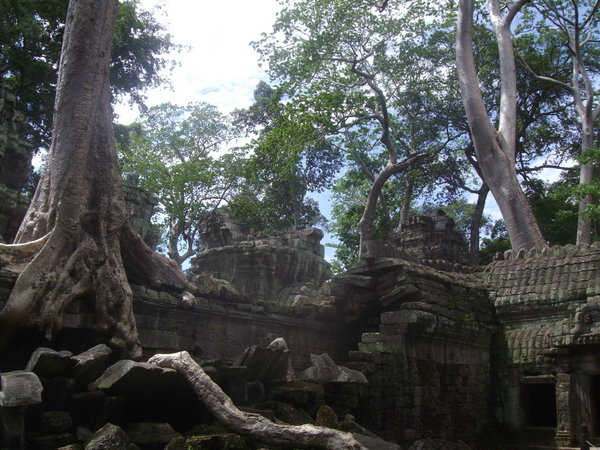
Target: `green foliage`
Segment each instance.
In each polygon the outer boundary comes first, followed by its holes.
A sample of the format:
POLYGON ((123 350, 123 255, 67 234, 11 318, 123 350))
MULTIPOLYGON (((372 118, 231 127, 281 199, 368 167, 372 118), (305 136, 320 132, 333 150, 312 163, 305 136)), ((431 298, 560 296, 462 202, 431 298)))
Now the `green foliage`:
MULTIPOLYGON (((441 3, 422 1, 357 2, 350 0, 285 0, 272 31, 254 44, 268 66, 270 76, 278 84, 277 95, 287 100, 283 111, 292 123, 311 124, 344 152, 346 173, 334 184, 333 221, 329 228, 342 241, 336 252, 345 266, 355 258, 358 241, 358 225, 371 183, 384 165, 390 160, 390 145, 382 145, 381 139, 389 132, 392 147, 399 157, 422 152, 430 155, 425 164, 395 176, 386 183, 376 214, 375 235, 386 237, 398 221, 401 208, 425 203, 456 206, 460 219, 459 229, 467 234, 474 209, 460 200, 465 192, 476 193, 481 185, 479 165, 473 150, 456 79, 454 55, 454 8, 441 3), (387 121, 382 120, 384 111, 388 114, 387 121)), ((547 166, 560 166, 567 157, 579 151, 581 135, 566 92, 559 86, 542 83, 530 74, 531 69, 549 74, 566 81, 573 73, 563 53, 563 40, 549 32, 524 33, 520 30, 515 46, 531 66, 518 65, 517 144, 517 171, 527 179, 547 166)), ((499 103, 498 48, 490 26, 481 10, 474 28, 474 50, 486 108, 497 112, 499 103)), ((281 127, 282 136, 290 131, 281 127)))
POLYGON ((508 233, 506 229, 506 226, 503 220, 497 220, 491 228, 489 237, 483 238, 480 248, 479 257, 479 265, 486 265, 493 261, 497 253, 502 253, 511 248, 510 242, 508 238, 508 233))
POLYGON ((272 32, 254 44, 269 66, 269 74, 278 83, 280 95, 289 97, 284 109, 292 123, 311 124, 344 152, 347 172, 334 188, 333 224, 329 227, 342 242, 336 253, 346 265, 352 263, 358 244, 358 226, 372 182, 385 165, 416 153, 430 153, 427 167, 416 167, 389 180, 384 187, 384 204, 377 205, 373 237, 387 237, 397 221, 403 203, 412 203, 421 196, 441 194, 453 199, 458 193, 456 186, 465 184, 470 177, 468 165, 460 151, 469 140, 454 72, 440 69, 453 64, 453 34, 430 20, 438 5, 434 2, 418 1, 407 2, 389 1, 384 8, 372 2, 357 2, 349 0, 283 1, 284 8, 278 16, 272 32))
POLYGON ((145 97, 144 92, 148 89, 169 83, 165 69, 171 68, 176 64, 167 54, 181 51, 181 46, 175 45, 171 40, 171 35, 165 32, 164 25, 157 21, 154 13, 140 9, 140 0, 120 0, 111 56, 111 64, 110 81, 113 96, 117 98, 128 97, 131 103, 136 105, 145 110, 145 97))
MULTIPOLYGON (((343 176, 337 179, 332 189, 332 220, 328 227, 329 231, 335 234, 340 243, 335 245, 335 257, 339 266, 346 269, 353 265, 358 257, 359 243, 359 223, 363 214, 365 201, 372 183, 360 168, 352 167, 345 172, 343 176)), ((391 220, 389 214, 383 212, 382 202, 378 202, 375 218, 373 235, 375 239, 387 239, 394 230, 396 222, 391 220)), ((387 207, 395 211, 399 209, 402 198, 404 183, 387 183, 384 188, 387 207)))
MULTIPOLYGON (((590 163, 593 165, 594 175, 592 182, 586 183, 578 183, 578 181, 573 179, 574 175, 564 177, 563 182, 554 187, 554 191, 552 194, 554 199, 558 201, 570 201, 572 204, 578 202, 585 196, 589 195, 593 202, 587 206, 583 213, 585 217, 591 218, 596 225, 600 223, 600 177, 597 175, 600 167, 600 148, 595 147, 586 150, 574 158, 580 163, 570 172, 573 173, 580 168, 580 165, 590 163)), ((598 229, 593 240, 597 240, 598 229)))
POLYGON ((537 220, 543 235, 547 241, 549 245, 559 245, 574 244, 576 239, 578 207, 573 197, 564 196, 565 189, 576 188, 578 183, 577 179, 572 177, 565 177, 560 181, 551 184, 539 179, 532 179, 525 182, 525 192, 532 206, 534 214, 537 220))
POLYGON ((230 152, 219 156, 218 152, 233 136, 231 127, 226 118, 214 106, 204 103, 191 103, 185 106, 178 106, 167 103, 149 109, 141 123, 117 128, 118 147, 121 155, 121 168, 123 172, 139 174, 141 187, 158 196, 161 208, 160 223, 165 231, 169 256, 180 263, 189 257, 198 243, 201 222, 204 215, 220 205, 230 196, 239 173, 236 172, 238 155, 230 152))
POLYGON ((307 197, 307 192, 321 192, 329 186, 333 177, 340 167, 340 152, 324 135, 321 128, 312 120, 306 117, 292 117, 286 106, 281 100, 281 92, 273 89, 262 81, 255 90, 255 103, 245 110, 238 110, 233 113, 235 124, 254 137, 248 148, 252 149, 252 155, 245 164, 243 170, 245 181, 245 187, 229 201, 229 208, 232 216, 242 223, 256 230, 269 234, 274 234, 292 227, 304 228, 326 222, 315 201, 307 197))
MULTIPOLYGON (((53 106, 55 94, 57 72, 68 4, 68 0, 0 0, 0 80, 7 84, 17 95, 18 109, 26 114, 30 121, 28 136, 36 148, 49 147, 53 106)), ((178 49, 171 41, 171 36, 164 32, 164 27, 148 12, 141 9, 138 0, 120 1, 114 39, 110 79, 113 96, 129 95, 132 101, 143 107, 143 90, 166 81, 160 76, 160 71, 171 63, 167 53, 178 49)))

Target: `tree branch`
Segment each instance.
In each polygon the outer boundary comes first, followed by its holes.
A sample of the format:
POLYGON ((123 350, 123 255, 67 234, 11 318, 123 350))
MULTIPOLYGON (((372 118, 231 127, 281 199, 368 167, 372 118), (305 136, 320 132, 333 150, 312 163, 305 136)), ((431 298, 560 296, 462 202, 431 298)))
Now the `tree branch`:
POLYGON ((559 80, 549 77, 538 75, 531 67, 527 62, 523 56, 519 53, 519 57, 526 69, 535 78, 541 81, 549 82, 561 87, 573 93, 574 89, 573 87, 559 80))

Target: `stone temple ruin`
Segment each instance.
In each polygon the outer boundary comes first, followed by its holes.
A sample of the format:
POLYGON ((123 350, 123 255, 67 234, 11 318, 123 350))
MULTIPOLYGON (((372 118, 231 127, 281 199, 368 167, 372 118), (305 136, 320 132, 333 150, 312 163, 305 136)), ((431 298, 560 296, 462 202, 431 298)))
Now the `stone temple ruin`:
POLYGON ((15 235, 28 206, 28 201, 21 192, 22 188, 26 185, 31 173, 32 145, 22 138, 27 118, 15 109, 15 96, 0 84, 0 242, 10 242, 15 235))
MULTIPOLYGON (((582 445, 582 438, 598 444, 600 429, 600 245, 553 247, 531 252, 507 252, 486 267, 468 267, 464 246, 450 219, 439 210, 428 216, 411 219, 391 241, 379 246, 347 272, 332 277, 320 243, 322 233, 315 229, 290 231, 278 237, 259 236, 233 222, 226 214, 216 214, 207 224, 203 234, 206 245, 192 263, 192 279, 213 287, 213 294, 183 302, 171 293, 134 285, 134 312, 145 356, 187 350, 242 409, 292 424, 315 423, 355 432, 367 448, 415 448, 532 448, 582 445)), ((95 316, 83 297, 70 305, 64 313, 64 329, 46 349, 35 349, 34 342, 20 341, 0 354, 0 447, 54 448, 84 442, 118 424, 124 437, 145 448, 256 448, 241 436, 221 431, 208 434, 212 422, 187 385, 166 370, 145 363, 116 359, 98 334, 90 331, 95 316), (183 437, 190 429, 205 437, 183 437), (30 397, 15 393, 22 388, 30 397)), ((125 189, 141 224, 146 223, 153 202, 130 183, 125 189)), ((13 273, 0 268, 0 308, 4 304, 16 277, 13 273)))

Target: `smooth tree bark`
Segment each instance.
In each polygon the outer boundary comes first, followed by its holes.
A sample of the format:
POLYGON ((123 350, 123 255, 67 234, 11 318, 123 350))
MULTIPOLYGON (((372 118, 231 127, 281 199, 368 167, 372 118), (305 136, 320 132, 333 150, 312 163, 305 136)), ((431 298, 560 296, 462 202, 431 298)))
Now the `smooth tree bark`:
POLYGON ((479 255, 480 233, 485 205, 488 193, 489 193, 489 188, 484 180, 477 193, 477 200, 475 205, 475 209, 472 216, 470 224, 469 245, 469 261, 471 265, 475 266, 479 264, 479 255))
MULTIPOLYGON (((580 1, 572 0, 570 4, 572 12, 558 6, 552 1, 545 0, 532 3, 540 15, 550 22, 551 26, 559 31, 564 37, 564 41, 571 60, 572 72, 570 84, 549 76, 538 75, 524 60, 525 67, 539 80, 552 83, 565 89, 572 95, 576 112, 579 117, 582 135, 581 148, 582 153, 594 147, 595 124, 600 116, 600 103, 595 105, 595 91, 593 82, 584 57, 584 48, 597 42, 597 21, 596 17, 600 8, 600 1, 595 1, 586 11, 580 1)), ((578 222, 576 244, 591 244, 592 221, 584 213, 588 206, 592 204, 592 195, 584 195, 579 202, 578 222)), ((592 183, 593 179, 593 163, 589 162, 581 165, 580 172, 580 184, 592 183)))
POLYGON ((411 156, 400 162, 396 160, 395 155, 391 155, 386 165, 376 176, 372 184, 359 225, 360 238, 359 259, 369 255, 368 248, 368 243, 373 240, 373 226, 378 198, 381 196, 383 187, 387 180, 394 175, 402 172, 414 164, 424 159, 426 155, 421 154, 411 156))
POLYGON ((532 210, 517 178, 515 163, 516 137, 516 75, 515 60, 510 27, 515 15, 529 0, 520 0, 509 4, 507 12, 503 15, 497 0, 487 0, 488 7, 499 50, 501 91, 500 108, 498 115, 498 129, 494 128, 484 104, 477 74, 473 52, 473 22, 474 0, 459 0, 456 45, 457 68, 462 98, 475 147, 478 162, 485 180, 495 198, 506 224, 513 250, 540 248, 545 243, 532 210))
POLYGON ((110 337, 111 343, 129 356, 138 356, 141 350, 132 308, 132 294, 129 281, 181 292, 194 289, 175 265, 146 246, 129 222, 120 186, 110 104, 108 69, 117 4, 117 0, 70 0, 60 62, 54 113, 52 142, 45 171, 13 245, 0 245, 0 254, 9 268, 20 273, 6 305, 0 313, 0 347, 4 347, 18 328, 39 328, 49 340, 62 328, 62 312, 70 302, 77 298, 84 298, 93 304, 96 329, 110 337))
POLYGON ((276 424, 258 414, 246 413, 239 410, 217 384, 212 381, 186 351, 172 354, 158 354, 149 359, 149 363, 165 368, 170 368, 179 372, 189 383, 198 398, 215 418, 223 425, 229 429, 240 434, 249 435, 265 443, 281 446, 297 448, 313 448, 337 450, 366 450, 351 434, 336 430, 307 424, 298 426, 276 424))
POLYGON ((406 189, 406 193, 404 196, 400 213, 400 215, 396 232, 399 233, 403 231, 403 226, 408 219, 414 191, 415 180, 412 174, 408 177, 406 189))

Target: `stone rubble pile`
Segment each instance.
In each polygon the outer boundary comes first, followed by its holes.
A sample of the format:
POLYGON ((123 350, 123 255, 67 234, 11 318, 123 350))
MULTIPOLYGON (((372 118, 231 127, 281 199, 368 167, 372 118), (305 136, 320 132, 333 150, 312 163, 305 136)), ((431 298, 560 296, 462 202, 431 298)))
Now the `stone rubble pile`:
MULTIPOLYGON (((148 363, 129 360, 117 360, 109 347, 101 344, 80 354, 41 347, 34 351, 25 369, 0 374, 0 448, 5 449, 125 449, 208 449, 223 448, 238 449, 269 448, 248 438, 227 431, 215 423, 183 377, 176 371, 148 363)), ((330 408, 326 403, 333 386, 360 386, 368 382, 362 373, 337 365, 327 354, 310 356, 314 364, 297 378, 290 363, 290 351, 282 338, 277 338, 267 347, 249 346, 233 365, 225 365, 215 360, 202 363, 204 371, 220 384, 242 410, 260 414, 278 423, 301 424, 307 423, 334 427, 354 433, 358 439, 382 449, 400 449, 397 445, 383 441, 355 422, 352 409, 330 408)), ((360 390, 355 390, 354 406, 360 402, 360 390)))

